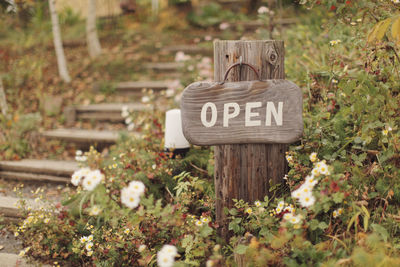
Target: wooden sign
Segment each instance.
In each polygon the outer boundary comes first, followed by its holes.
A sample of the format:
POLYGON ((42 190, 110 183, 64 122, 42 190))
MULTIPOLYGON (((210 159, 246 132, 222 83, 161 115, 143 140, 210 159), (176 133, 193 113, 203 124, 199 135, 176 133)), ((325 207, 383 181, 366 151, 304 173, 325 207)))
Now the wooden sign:
POLYGON ((225 83, 197 82, 190 85, 184 90, 181 103, 183 133, 191 144, 200 145, 239 144, 260 143, 291 143, 300 139, 303 130, 302 111, 302 93, 300 88, 292 82, 282 79, 276 80, 229 82, 225 83))

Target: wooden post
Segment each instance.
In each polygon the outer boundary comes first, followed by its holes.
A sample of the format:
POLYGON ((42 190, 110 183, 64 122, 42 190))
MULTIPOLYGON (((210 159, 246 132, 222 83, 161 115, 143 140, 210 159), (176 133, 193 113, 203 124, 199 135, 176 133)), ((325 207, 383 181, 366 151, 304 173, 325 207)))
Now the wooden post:
POLYGON ((3 115, 6 116, 8 111, 8 107, 7 105, 5 92, 2 80, 0 75, 0 109, 3 115))
MULTIPOLYGON (((221 237, 228 241, 230 236, 228 228, 229 223, 224 212, 224 208, 233 208, 233 199, 242 199, 252 204, 257 200, 263 200, 268 193, 270 181, 274 184, 279 183, 287 172, 287 165, 285 157, 285 153, 287 149, 287 145, 283 144, 236 144, 232 145, 216 145, 214 150, 215 166, 216 216, 216 221, 220 226, 219 230, 221 237)), ((284 45, 283 41, 270 41, 218 41, 214 42, 214 75, 216 82, 221 82, 228 67, 235 63, 239 63, 242 56, 242 62, 251 64, 257 68, 262 79, 284 79, 284 45)), ((256 76, 250 68, 244 66, 235 68, 229 74, 228 81, 236 81, 255 80, 256 76)))

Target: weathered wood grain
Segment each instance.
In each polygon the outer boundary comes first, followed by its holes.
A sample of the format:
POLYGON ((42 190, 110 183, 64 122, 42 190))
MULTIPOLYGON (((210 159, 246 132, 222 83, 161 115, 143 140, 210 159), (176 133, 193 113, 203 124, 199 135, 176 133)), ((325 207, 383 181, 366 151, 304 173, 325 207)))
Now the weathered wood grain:
MULTIPOLYGON (((218 83, 197 82, 190 85, 185 89, 181 102, 183 131, 186 138, 190 143, 198 145, 237 144, 264 143, 290 143, 296 141, 301 137, 303 129, 302 114, 302 95, 301 90, 298 86, 291 82, 286 80, 268 80, 264 81, 248 81, 237 83, 226 83, 222 85, 218 83), (217 110, 216 114, 217 119, 215 125, 208 127, 202 122, 201 117, 202 109, 206 103, 211 103, 215 104, 217 110), (278 125, 275 117, 270 112, 270 118, 266 126, 267 104, 272 104, 278 110, 279 101, 283 105, 282 114, 282 125, 278 125), (259 123, 259 126, 246 126, 246 104, 256 102, 262 106, 254 108, 250 111, 258 116, 251 117, 251 121, 259 123), (228 113, 234 113, 233 107, 224 111, 224 103, 236 103, 240 108, 239 114, 235 117, 228 119, 228 113)), ((208 109, 208 122, 212 117, 211 110, 208 109)))
MULTIPOLYGON (((256 200, 263 200, 268 193, 270 181, 274 184, 281 182, 287 171, 287 166, 285 158, 285 152, 288 146, 284 144, 234 144, 232 145, 219 145, 214 147, 214 157, 215 161, 214 176, 216 199, 216 223, 220 224, 219 233, 224 240, 229 240, 230 235, 228 226, 229 222, 227 216, 224 212, 224 208, 233 208, 233 199, 242 199, 252 204, 256 200)), ((242 62, 249 63, 257 68, 262 80, 271 79, 284 79, 284 45, 282 41, 218 41, 214 42, 214 81, 221 82, 226 70, 233 64, 239 62, 242 55, 242 62)), ((246 67, 233 69, 228 77, 228 81, 238 81, 255 80, 256 77, 252 70, 246 67)))

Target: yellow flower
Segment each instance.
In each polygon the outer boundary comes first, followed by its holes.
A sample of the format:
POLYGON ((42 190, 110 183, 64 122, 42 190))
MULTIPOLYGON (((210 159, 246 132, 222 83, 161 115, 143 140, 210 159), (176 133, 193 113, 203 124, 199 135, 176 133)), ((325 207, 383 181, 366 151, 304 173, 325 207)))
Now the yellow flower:
POLYGON ((88 251, 87 254, 87 256, 90 256, 88 257, 92 256, 93 252, 94 251, 88 251))
POLYGON ((203 224, 201 220, 198 220, 194 223, 198 226, 202 226, 203 224))
POLYGON ((333 46, 338 44, 341 43, 341 40, 337 39, 338 40, 332 40, 330 41, 330 45, 333 46))
POLYGON ((388 135, 388 131, 389 130, 385 129, 383 131, 382 129, 382 134, 386 136, 388 135))
POLYGON ((247 208, 245 212, 249 214, 252 214, 253 212, 254 211, 250 208, 247 208))
POLYGON ((130 232, 130 230, 128 228, 124 230, 124 232, 125 234, 129 234, 130 232))

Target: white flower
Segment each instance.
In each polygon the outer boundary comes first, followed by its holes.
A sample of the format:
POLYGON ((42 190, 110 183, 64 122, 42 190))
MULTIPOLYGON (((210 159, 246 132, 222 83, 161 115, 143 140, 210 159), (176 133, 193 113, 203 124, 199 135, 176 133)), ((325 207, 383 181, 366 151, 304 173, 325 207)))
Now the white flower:
POLYGON ((148 103, 150 100, 151 99, 147 96, 143 96, 141 100, 143 104, 144 103, 148 103))
POLYGON ((143 245, 140 245, 138 249, 139 253, 143 252, 146 248, 146 245, 142 244, 143 245))
POLYGON ((318 153, 314 152, 310 154, 310 158, 309 156, 311 162, 315 162, 317 159, 317 154, 318 153))
POLYGON ((290 218, 289 222, 291 222, 293 224, 297 224, 301 221, 301 217, 299 216, 292 216, 292 218, 290 218))
POLYGON ((176 257, 178 254, 177 248, 175 246, 171 245, 164 245, 160 251, 161 252, 172 257, 176 257))
POLYGON ((206 217, 201 217, 201 221, 204 223, 209 223, 210 222, 210 218, 206 217))
POLYGON ((76 156, 82 156, 83 152, 81 150, 77 150, 76 152, 76 156))
POLYGON ((90 209, 89 214, 91 216, 97 216, 101 211, 102 210, 98 207, 100 206, 95 205, 90 209))
POLYGON ((80 242, 82 243, 86 243, 88 241, 88 237, 86 236, 84 236, 80 238, 80 242))
POLYGON ((308 194, 303 194, 299 200, 301 206, 304 207, 309 207, 313 205, 314 205, 316 199, 315 198, 312 194, 311 192, 308 194))
POLYGON ((259 201, 255 201, 255 203, 254 203, 256 207, 260 207, 261 206, 261 202, 259 201))
POLYGON ((310 175, 312 176, 306 176, 305 184, 309 186, 311 188, 313 188, 318 182, 319 181, 315 179, 314 176, 310 175))
POLYGON ((125 118, 129 116, 129 113, 128 106, 122 106, 121 111, 121 115, 124 119, 125 118))
POLYGON ((317 167, 313 169, 311 173, 313 174, 311 175, 315 177, 320 175, 319 167, 318 169, 317 167))
POLYGON ((229 28, 230 27, 229 23, 224 22, 220 24, 219 27, 220 30, 225 30, 229 28))
POLYGON ((292 163, 293 161, 293 157, 289 155, 286 155, 286 161, 287 159, 288 163, 292 163))
POLYGON ((286 213, 283 215, 283 219, 289 221, 291 218, 292 220, 293 214, 291 213, 286 213))
POLYGON ((175 262, 174 257, 170 257, 169 255, 159 252, 157 254, 157 263, 159 267, 172 267, 174 263, 175 262))
POLYGON ((198 226, 202 226, 203 224, 204 223, 200 220, 196 220, 195 224, 198 226))
POLYGON ((212 40, 212 36, 208 35, 207 34, 204 38, 205 41, 211 41, 212 40))
POLYGON ((127 117, 125 120, 125 124, 127 124, 127 125, 131 123, 132 123, 132 118, 131 117, 127 117))
POLYGON ((189 55, 185 55, 185 53, 181 51, 178 51, 175 56, 175 61, 177 62, 181 62, 185 61, 190 60, 190 56, 189 55))
POLYGON ((104 178, 104 175, 99 171, 101 170, 95 170, 90 172, 89 172, 84 179, 82 183, 83 188, 88 191, 92 191, 104 178))
POLYGON ((142 196, 144 194, 145 190, 145 184, 144 186, 143 182, 139 181, 131 181, 129 184, 129 186, 137 196, 142 196))
POLYGON ((277 207, 281 209, 285 208, 284 207, 284 203, 285 205, 284 201, 281 201, 279 202, 277 207))
POLYGON ((258 14, 265 14, 269 12, 269 9, 267 8, 268 7, 262 6, 257 10, 258 14))
POLYGON ((129 131, 133 131, 135 126, 135 124, 134 123, 130 123, 127 127, 128 132, 129 131))
POLYGON ((87 175, 90 171, 90 169, 88 168, 83 168, 74 172, 71 179, 71 183, 76 186, 80 183, 81 179, 87 175))
POLYGON ((325 175, 329 175, 330 174, 328 168, 327 163, 326 165, 325 161, 321 161, 317 163, 318 172, 325 175))
POLYGON ((161 250, 157 253, 157 264, 161 267, 172 267, 174 263, 174 258, 178 255, 176 247, 171 245, 164 245, 161 250))
POLYGON ((88 242, 85 247, 87 251, 91 251, 93 246, 93 243, 92 242, 88 242))
POLYGON ((140 201, 140 196, 136 193, 138 192, 129 186, 124 188, 121 191, 121 203, 131 209, 135 208, 139 205, 140 201))
POLYGON ((330 41, 330 45, 333 46, 338 44, 341 43, 341 40, 337 39, 338 40, 332 40, 330 41))
POLYGON ((130 229, 126 228, 124 231, 125 234, 129 234, 130 233, 130 229))

